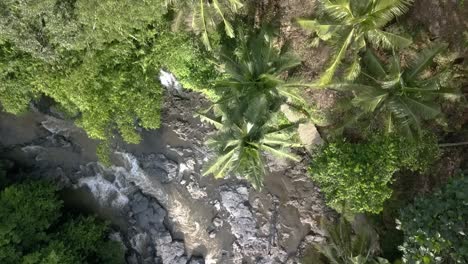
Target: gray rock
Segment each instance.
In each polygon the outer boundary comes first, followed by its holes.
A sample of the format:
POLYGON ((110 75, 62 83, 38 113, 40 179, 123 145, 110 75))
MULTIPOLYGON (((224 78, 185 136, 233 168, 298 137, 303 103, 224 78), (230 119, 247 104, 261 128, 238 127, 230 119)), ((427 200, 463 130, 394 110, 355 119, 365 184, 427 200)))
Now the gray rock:
POLYGON ((131 254, 130 256, 128 256, 126 260, 128 264, 139 264, 138 261, 138 259, 135 253, 131 254))
POLYGON ((184 244, 181 242, 173 242, 171 243, 163 244, 157 247, 157 253, 165 264, 185 264, 189 261, 185 255, 185 251, 184 244))
POLYGON ((189 260, 191 261, 187 264, 205 264, 205 262, 203 258, 195 257, 193 257, 189 260))
POLYGON ((182 174, 179 177, 179 167, 177 163, 169 159, 163 154, 152 154, 147 156, 143 156, 139 158, 139 162, 141 163, 141 167, 147 174, 158 178, 163 183, 168 183, 174 181, 180 181, 182 174))
POLYGON ((148 250, 148 244, 151 243, 148 234, 144 233, 138 233, 130 239, 130 243, 132 248, 144 259, 145 259, 151 256, 151 252, 149 251, 148 250))
POLYGON ((46 120, 42 122, 41 123, 42 126, 51 133, 54 134, 59 134, 64 136, 67 137, 71 134, 70 133, 74 131, 78 131, 78 129, 72 122, 60 119, 50 116, 46 116, 46 120))
POLYGON ((148 209, 149 203, 147 198, 143 198, 138 201, 136 200, 135 202, 131 203, 131 208, 134 214, 138 214, 148 209))

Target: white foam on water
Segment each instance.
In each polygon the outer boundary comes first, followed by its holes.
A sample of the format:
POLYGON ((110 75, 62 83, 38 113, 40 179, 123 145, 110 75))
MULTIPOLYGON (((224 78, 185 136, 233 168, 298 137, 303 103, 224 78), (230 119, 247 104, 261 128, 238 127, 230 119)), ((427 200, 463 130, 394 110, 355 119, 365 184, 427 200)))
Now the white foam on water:
POLYGON ((123 194, 119 188, 112 183, 107 180, 100 174, 91 177, 81 178, 78 183, 78 186, 81 187, 85 186, 88 187, 101 206, 105 206, 109 205, 114 208, 122 208, 128 204, 129 200, 127 196, 123 194))
POLYGON ((161 69, 159 78, 162 85, 167 88, 170 89, 174 89, 180 92, 182 88, 181 84, 180 84, 172 73, 168 72, 165 71, 161 69))

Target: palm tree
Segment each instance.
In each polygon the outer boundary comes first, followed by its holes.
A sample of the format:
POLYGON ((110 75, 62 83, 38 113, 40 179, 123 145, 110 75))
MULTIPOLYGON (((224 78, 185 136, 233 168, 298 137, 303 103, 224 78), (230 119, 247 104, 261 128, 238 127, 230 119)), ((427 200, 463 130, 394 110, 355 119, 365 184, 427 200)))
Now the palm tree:
POLYGON ((280 77, 284 72, 300 63, 291 53, 278 50, 273 46, 273 33, 269 30, 265 28, 252 34, 239 36, 240 44, 234 54, 223 54, 221 59, 225 69, 226 79, 217 83, 216 88, 220 98, 211 109, 212 117, 207 117, 207 112, 201 115, 202 120, 210 122, 218 129, 217 133, 208 141, 208 145, 217 151, 218 156, 204 174, 212 174, 216 177, 223 177, 232 172, 240 174, 245 177, 258 189, 262 187, 265 170, 265 159, 262 153, 267 152, 280 157, 298 160, 298 158, 287 151, 290 147, 299 146, 291 138, 290 132, 296 124, 281 126, 274 124, 275 117, 287 97, 301 98, 294 94, 293 88, 303 85, 299 82, 285 81, 280 77))
POLYGON ((183 22, 190 18, 190 24, 192 29, 201 34, 202 41, 208 50, 211 50, 211 45, 209 36, 209 32, 215 29, 217 25, 221 22, 224 24, 225 31, 228 36, 232 38, 234 37, 234 30, 227 18, 228 14, 236 14, 243 6, 243 0, 165 0, 166 5, 176 11, 176 15, 174 21, 174 28, 178 29, 183 22))
POLYGON ((206 142, 208 146, 217 152, 217 156, 210 166, 205 170, 204 175, 212 174, 217 178, 222 178, 230 173, 237 173, 246 178, 257 189, 261 189, 263 185, 263 178, 266 173, 265 166, 265 158, 263 153, 268 153, 281 158, 287 158, 298 162, 299 158, 288 151, 291 147, 297 147, 299 146, 289 133, 294 126, 281 127, 277 127, 273 124, 249 123, 246 118, 243 118, 236 123, 229 120, 230 117, 224 112, 220 122, 218 122, 218 130, 216 134, 206 142))
POLYGON ((379 252, 379 246, 377 234, 367 225, 358 225, 352 226, 342 215, 336 225, 326 220, 322 220, 322 228, 325 230, 326 242, 314 245, 317 254, 312 255, 312 257, 305 261, 304 264, 385 264, 389 264, 388 260, 376 256, 379 252))
POLYGON ((357 121, 367 114, 371 114, 379 120, 383 120, 386 132, 390 133, 395 131, 400 132, 409 138, 414 138, 413 134, 422 135, 422 121, 434 119, 441 114, 441 108, 436 99, 441 98, 449 100, 458 100, 461 96, 453 89, 444 87, 440 79, 447 71, 441 71, 437 73, 432 73, 432 77, 425 77, 428 68, 432 63, 434 57, 444 49, 444 45, 437 45, 422 52, 406 67, 401 67, 399 57, 395 53, 388 63, 381 62, 372 51, 368 50, 364 57, 365 68, 362 72, 357 83, 337 83, 326 86, 329 88, 342 91, 352 91, 354 95, 351 104, 359 109, 358 113, 353 117, 353 121, 357 121))
POLYGON ((345 72, 345 79, 352 80, 356 78, 360 71, 360 58, 359 53, 367 48, 369 43, 375 48, 400 48, 407 47, 411 42, 411 40, 395 34, 382 30, 383 27, 396 17, 405 13, 408 9, 413 0, 319 0, 319 18, 314 20, 301 19, 297 22, 304 28, 315 32, 320 39, 327 42, 333 46, 333 53, 330 65, 320 79, 318 84, 323 85, 329 84, 344 59, 349 55, 350 61, 350 65, 345 72))

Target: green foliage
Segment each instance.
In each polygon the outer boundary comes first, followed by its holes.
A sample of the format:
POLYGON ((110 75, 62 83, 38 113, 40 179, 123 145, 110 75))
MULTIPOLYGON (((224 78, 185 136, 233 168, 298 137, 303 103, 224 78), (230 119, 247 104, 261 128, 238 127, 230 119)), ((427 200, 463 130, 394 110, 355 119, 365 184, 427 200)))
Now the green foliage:
POLYGON ((7 187, 0 193, 0 262, 7 264, 25 263, 30 264, 46 264, 55 263, 60 264, 97 263, 123 263, 123 252, 118 244, 107 240, 108 226, 92 217, 78 217, 73 219, 61 216, 62 201, 58 199, 55 187, 43 182, 29 182, 31 183, 18 184, 7 187), (111 252, 103 252, 105 250, 111 252))
POLYGON ((160 127, 160 113, 162 101, 162 89, 157 77, 161 68, 172 71, 187 88, 204 92, 210 96, 210 82, 216 78, 216 69, 191 35, 184 33, 173 33, 165 20, 166 8, 160 0, 90 1, 63 1, 53 0, 25 1, 10 0, 1 2, 0 27, 2 35, 0 42, 0 101, 5 111, 17 114, 26 110, 29 102, 33 99, 43 95, 50 97, 65 111, 77 119, 77 124, 86 130, 91 138, 108 141, 113 132, 118 132, 127 143, 137 143, 141 140, 135 128, 153 129, 160 127))
POLYGON ((392 191, 388 185, 392 182, 392 176, 398 169, 397 145, 390 138, 384 137, 374 137, 367 142, 356 144, 340 141, 326 145, 321 151, 315 155, 312 161, 310 172, 313 180, 317 182, 325 195, 328 205, 338 210, 346 203, 351 213, 367 212, 372 213, 379 213, 383 208, 384 201, 391 197, 392 191))
MULTIPOLYGON (((162 90, 154 80, 158 70, 152 65, 147 62, 148 57, 142 55, 150 47, 148 42, 136 44, 129 41, 110 45, 105 51, 89 52, 76 63, 76 58, 69 58, 58 65, 40 64, 32 59, 28 61, 16 61, 17 57, 29 56, 18 51, 11 51, 13 64, 17 63, 21 66, 10 70, 5 75, 8 81, 14 85, 13 89, 7 91, 10 87, 1 85, 1 90, 6 90, 5 97, 1 100, 6 111, 17 113, 22 103, 27 103, 28 95, 25 88, 29 88, 29 96, 43 94, 52 98, 64 108, 67 112, 79 114, 78 124, 85 129, 90 137, 103 140, 116 128, 128 143, 138 143, 139 137, 133 129, 138 124, 145 128, 159 128, 159 116, 162 90), (19 87, 24 81, 28 82, 23 88, 19 87), (18 90, 22 92, 21 96, 15 96, 18 90), (31 63, 35 68, 30 68, 31 63)), ((8 70, 10 61, 0 64, 0 68, 8 70)))
POLYGON ((381 61, 370 51, 366 52, 364 60, 366 66, 361 75, 358 83, 336 83, 327 86, 328 88, 343 91, 352 91, 354 96, 350 103, 360 110, 352 116, 347 118, 346 126, 361 120, 368 124, 372 124, 374 120, 379 121, 377 125, 383 128, 388 133, 396 132, 402 134, 410 139, 421 137, 423 133, 423 121, 434 119, 442 114, 440 104, 436 99, 441 98, 452 101, 460 100, 460 95, 456 90, 441 85, 441 76, 446 72, 432 73, 428 76, 427 68, 432 64, 433 58, 444 48, 441 44, 420 53, 408 67, 401 67, 399 57, 395 55, 386 63, 381 61))
POLYGON ((9 180, 7 176, 8 174, 8 170, 14 165, 9 161, 0 159, 0 190, 1 190, 9 184, 9 180))
POLYGON ((45 242, 48 238, 46 232, 52 223, 56 222, 60 216, 61 201, 57 199, 56 190, 53 186, 43 183, 28 183, 30 184, 16 185, 5 188, 0 195, 0 228, 0 262, 5 263, 20 263, 22 254, 39 244, 45 242))
POLYGON ((174 29, 178 29, 182 25, 189 22, 192 30, 202 35, 201 36, 202 41, 208 50, 212 50, 212 45, 210 37, 211 33, 216 30, 218 24, 223 23, 226 35, 232 38, 235 36, 234 30, 228 18, 237 13, 238 13, 243 6, 243 0, 199 0, 195 1, 189 0, 165 0, 166 6, 172 9, 176 12, 174 19, 173 26, 174 29))
POLYGON ((161 0, 126 0, 122 1, 106 0, 85 0, 70 1, 48 0, 6 0, 1 3, 2 11, 0 15, 0 31, 5 39, 21 50, 38 58, 57 60, 59 51, 70 50, 97 49, 107 49, 106 44, 127 39, 132 35, 134 31, 144 29, 154 21, 159 21, 166 12, 161 0))
POLYGON ((204 94, 208 99, 215 100, 217 99, 214 89, 213 84, 218 79, 218 73, 215 67, 215 63, 208 59, 212 57, 200 47, 190 34, 181 32, 175 33, 167 31, 161 31, 156 39, 154 45, 154 49, 152 52, 153 60, 158 62, 158 66, 164 68, 174 74, 185 89, 193 90, 204 94))
POLYGON ((434 134, 426 133, 418 140, 409 140, 403 137, 392 136, 397 146, 399 165, 400 168, 409 170, 415 172, 426 172, 431 166, 440 156, 440 150, 438 145, 437 138, 434 134))
POLYGON ((217 152, 217 157, 205 172, 205 174, 213 173, 215 177, 223 177, 231 173, 238 173, 249 180, 255 188, 262 188, 265 171, 264 151, 282 158, 298 159, 293 155, 288 153, 287 149, 297 144, 289 139, 288 131, 295 125, 278 126, 271 121, 276 120, 276 114, 288 96, 294 96, 293 88, 302 85, 298 82, 284 81, 280 77, 285 71, 299 64, 298 60, 288 52, 277 50, 273 45, 273 34, 269 29, 264 28, 260 31, 253 32, 249 35, 240 36, 238 49, 232 54, 225 54, 221 56, 225 71, 226 79, 218 82, 216 86, 216 91, 220 98, 215 105, 212 118, 202 114, 202 120, 214 124, 218 131, 207 143, 217 152))
POLYGON ((29 55, 18 51, 8 43, 2 45, 0 42, 0 102, 4 110, 11 113, 18 114, 25 111, 29 102, 34 95, 32 93, 33 87, 33 83, 35 79, 32 73, 38 72, 42 72, 43 64, 41 61, 33 58, 29 55))
POLYGON ((352 225, 342 215, 336 224, 330 222, 325 219, 322 219, 322 228, 325 232, 326 240, 324 243, 318 243, 314 245, 315 249, 315 252, 311 252, 307 259, 303 259, 303 264, 390 264, 387 260, 377 256, 379 252, 378 236, 372 228, 366 224, 362 223, 352 225))
POLYGON ((383 27, 396 17, 405 13, 408 9, 413 0, 319 0, 319 8, 320 18, 313 20, 300 19, 298 22, 304 28, 315 32, 320 39, 329 43, 333 48, 333 53, 330 65, 320 79, 319 84, 324 85, 329 84, 333 78, 343 60, 349 57, 349 65, 345 72, 346 80, 353 80, 359 75, 360 69, 360 59, 359 52, 365 50, 371 43, 374 48, 380 47, 388 49, 407 47, 412 41, 398 35, 382 30, 383 27))
POLYGON ((453 180, 441 189, 428 196, 417 198, 414 203, 403 209, 397 222, 398 228, 404 232, 405 238, 405 243, 399 248, 403 253, 403 258, 405 263, 422 263, 426 264, 439 263, 468 263, 468 227, 465 222, 468 217, 468 178, 463 177, 453 180))

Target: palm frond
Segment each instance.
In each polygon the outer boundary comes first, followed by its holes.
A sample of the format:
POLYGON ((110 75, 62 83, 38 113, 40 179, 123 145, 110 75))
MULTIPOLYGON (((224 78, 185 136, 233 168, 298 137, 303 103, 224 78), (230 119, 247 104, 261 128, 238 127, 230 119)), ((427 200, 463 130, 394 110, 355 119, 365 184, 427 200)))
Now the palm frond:
POLYGON ((363 110, 367 112, 374 112, 379 105, 389 96, 388 91, 381 89, 378 87, 366 86, 365 90, 363 86, 361 86, 359 91, 356 92, 356 97, 352 101, 353 105, 357 106, 363 110))
POLYGON ((395 17, 401 16, 406 13, 409 9, 414 0, 377 0, 374 7, 369 19, 377 27, 383 27, 395 17))
POLYGON ((303 28, 307 30, 309 30, 317 34, 319 38, 325 41, 326 41, 333 37, 333 34, 338 31, 341 31, 346 29, 350 27, 346 25, 334 24, 321 24, 318 20, 298 19, 297 21, 299 25, 303 28))
POLYGON ((379 253, 378 235, 375 232, 369 225, 360 226, 352 225, 342 216, 339 217, 338 223, 334 224, 322 218, 321 227, 325 232, 326 240, 320 244, 315 244, 315 248, 328 260, 327 263, 334 264, 359 264, 382 263, 388 263, 384 259, 374 256, 379 253))
POLYGON ((391 76, 395 77, 395 78, 402 75, 403 73, 403 71, 401 67, 399 56, 394 53, 396 52, 393 52, 393 56, 391 57, 389 62, 388 65, 388 75, 391 76))
MULTIPOLYGON (((398 125, 400 128, 407 129, 411 132, 412 128, 413 128, 421 135, 421 121, 419 117, 407 103, 403 98, 397 97, 389 101, 387 105, 388 108, 398 120, 398 125)), ((411 133, 406 134, 410 135, 411 133)))
POLYGON ((232 38, 235 35, 234 30, 226 14, 228 11, 229 14, 238 13, 243 4, 241 0, 192 0, 188 1, 184 0, 165 0, 165 4, 167 8, 172 8, 177 14, 173 22, 173 29, 178 30, 184 20, 191 17, 191 24, 190 26, 194 32, 200 35, 202 42, 208 50, 212 49, 209 33, 215 30, 217 25, 220 23, 224 24, 226 35, 232 38))
POLYGON ((288 148, 293 147, 300 147, 300 144, 297 143, 291 140, 290 139, 290 135, 282 134, 276 134, 272 135, 267 135, 262 141, 263 145, 264 144, 275 146, 279 146, 288 148))
POLYGON ((345 79, 349 81, 355 80, 357 78, 361 71, 360 58, 361 57, 356 56, 353 62, 347 70, 346 73, 345 79))
POLYGON ((330 83, 339 65, 344 57, 353 37, 355 28, 354 30, 353 28, 349 33, 346 39, 342 44, 342 45, 338 50, 333 59, 331 65, 327 68, 325 72, 320 79, 319 82, 320 85, 326 85, 330 83))
POLYGON ((376 56, 372 50, 368 49, 367 49, 364 55, 364 64, 371 75, 375 76, 377 79, 381 79, 385 77, 386 75, 385 69, 380 61, 376 56))
POLYGON ((412 109, 412 112, 416 113, 419 116, 426 120, 432 119, 441 113, 440 107, 436 102, 432 101, 423 101, 419 100, 409 97, 404 97, 402 99, 408 107, 412 109))
POLYGON ((197 117, 199 117, 202 122, 205 122, 210 124, 214 126, 215 128, 220 129, 223 127, 222 123, 218 121, 213 118, 212 118, 205 114, 207 113, 199 112, 194 115, 197 117))
POLYGON ((354 17, 360 17, 370 12, 373 6, 374 2, 373 0, 349 0, 349 6, 352 13, 354 17))
POLYGON ((213 5, 215 8, 217 12, 221 17, 223 21, 225 26, 225 30, 227 35, 232 38, 234 37, 234 31, 231 25, 227 20, 224 15, 224 12, 222 11, 218 0, 213 0, 213 5))
POLYGON ((322 15, 313 20, 307 19, 302 19, 298 20, 298 24, 302 27, 316 33, 318 37, 332 45, 334 50, 330 60, 330 64, 318 82, 321 85, 329 84, 332 80, 338 68, 345 56, 351 56, 352 63, 345 74, 346 80, 352 80, 358 75, 360 68, 358 53, 363 50, 371 44, 375 47, 382 47, 387 49, 401 48, 406 47, 411 44, 411 40, 393 33, 383 31, 382 28, 396 16, 400 15, 407 11, 412 0, 320 0, 319 10, 322 15))
POLYGON ((332 83, 334 84, 329 84, 323 87, 325 88, 338 91, 358 91, 364 89, 373 89, 373 87, 372 86, 356 83, 332 83))
POLYGON ((299 162, 300 160, 301 159, 297 156, 288 152, 289 151, 283 151, 283 150, 268 146, 269 145, 263 144, 260 148, 280 158, 285 158, 290 159, 294 161, 299 162))
POLYGON ((321 11, 327 14, 333 18, 339 21, 344 19, 347 18, 351 18, 352 14, 349 5, 349 1, 347 0, 319 0, 321 4, 321 11))
POLYGON ((407 47, 412 43, 412 40, 403 37, 399 35, 388 32, 378 29, 373 29, 375 30, 370 30, 366 32, 367 39, 373 44, 375 48, 379 48, 380 47, 388 49, 395 48, 399 49, 407 47))
POLYGON ((411 64, 405 72, 405 77, 410 80, 416 78, 418 74, 425 70, 428 66, 432 64, 434 57, 442 51, 445 47, 445 45, 440 44, 438 45, 437 45, 432 48, 423 50, 411 64))
POLYGON ((294 89, 304 82, 291 82, 283 80, 284 72, 300 63, 292 54, 278 50, 273 46, 272 32, 266 29, 253 30, 253 35, 240 35, 239 46, 235 52, 227 52, 220 57, 225 66, 225 78, 217 83, 216 87, 220 98, 215 105, 221 120, 201 116, 205 121, 216 125, 218 132, 212 136, 209 146, 217 151, 218 157, 204 174, 213 173, 217 178, 229 173, 235 173, 244 177, 257 189, 261 188, 266 170, 264 163, 264 152, 269 152, 276 156, 297 160, 296 156, 286 151, 291 147, 299 146, 285 136, 287 128, 273 124, 276 114, 285 102, 287 97, 291 97, 293 101, 303 99, 296 95, 294 89))
POLYGON ((221 156, 217 158, 215 162, 210 166, 208 168, 203 174, 204 176, 208 175, 212 173, 215 177, 216 178, 221 178, 225 176, 224 173, 231 167, 235 157, 235 152, 240 150, 237 148, 233 148, 233 149, 221 156))
POLYGON ((293 68, 300 65, 301 64, 301 60, 295 55, 289 52, 287 53, 282 54, 276 59, 274 60, 275 64, 274 73, 277 74, 293 68))
POLYGON ((200 7, 199 5, 200 11, 200 20, 202 24, 202 41, 208 50, 211 50, 211 46, 208 34, 207 23, 205 15, 205 6, 203 2, 203 0, 200 0, 200 7))

